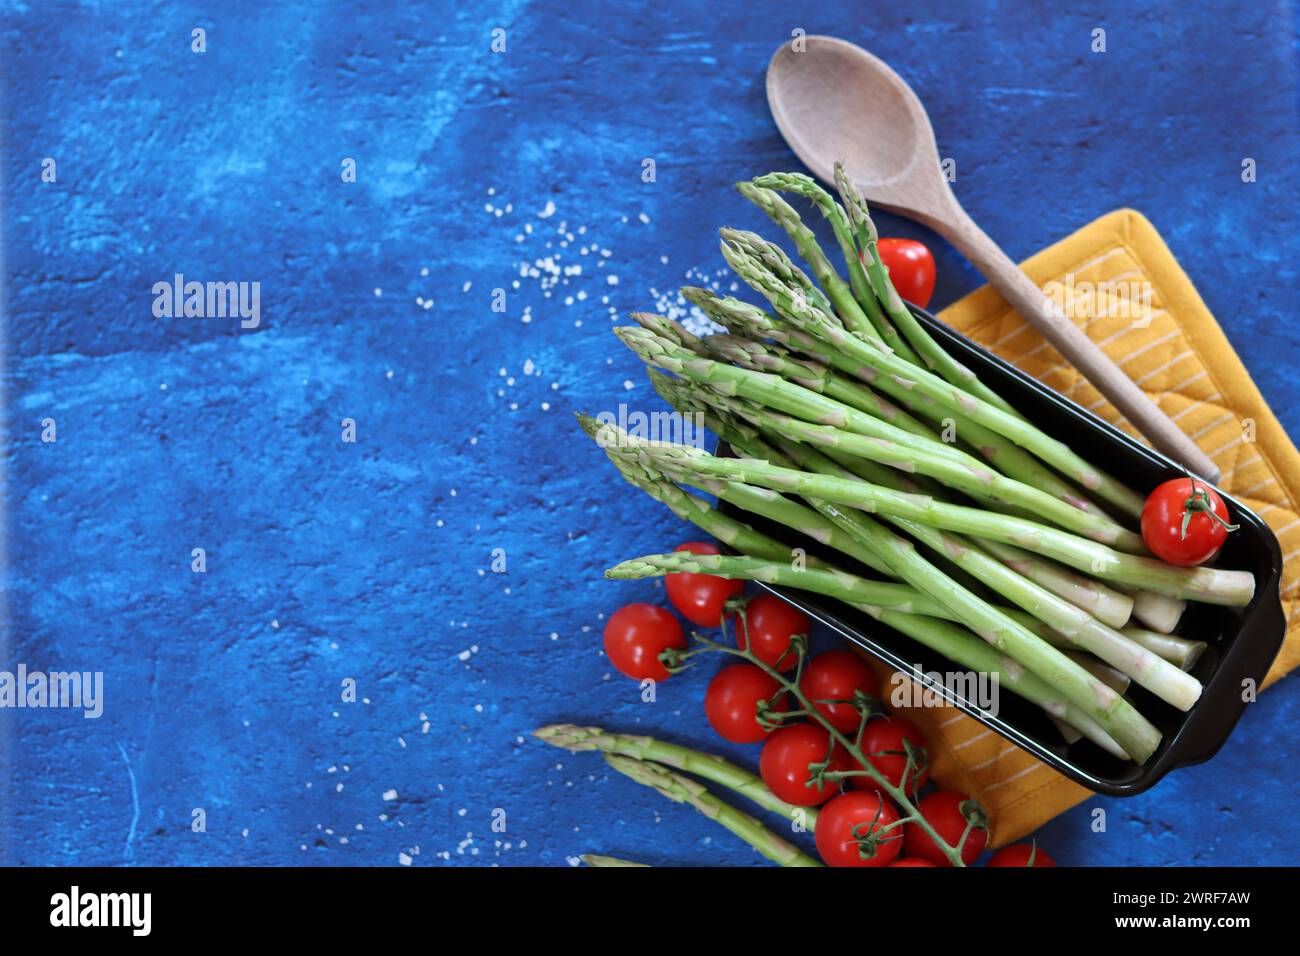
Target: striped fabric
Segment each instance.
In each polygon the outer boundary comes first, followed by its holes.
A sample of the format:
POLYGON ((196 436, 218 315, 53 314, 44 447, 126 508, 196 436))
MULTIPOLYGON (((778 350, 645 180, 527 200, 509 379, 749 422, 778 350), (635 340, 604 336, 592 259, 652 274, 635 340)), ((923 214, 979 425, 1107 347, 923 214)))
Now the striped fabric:
MULTIPOLYGON (((1300 456, 1263 400, 1218 325, 1152 225, 1136 211, 1118 209, 1023 263, 1022 268, 1204 449, 1221 469, 1220 486, 1250 504, 1277 532, 1285 559, 1283 606, 1288 619, 1288 639, 1264 686, 1300 664, 1300 456)), ((1090 795, 1083 789, 951 707, 906 710, 932 743, 933 777, 944 786, 978 796, 993 818, 993 846, 1013 842, 1090 795)), ((1033 329, 1027 326, 991 288, 983 287, 941 313, 943 320, 1045 383, 1133 435, 1134 428, 1033 329)))

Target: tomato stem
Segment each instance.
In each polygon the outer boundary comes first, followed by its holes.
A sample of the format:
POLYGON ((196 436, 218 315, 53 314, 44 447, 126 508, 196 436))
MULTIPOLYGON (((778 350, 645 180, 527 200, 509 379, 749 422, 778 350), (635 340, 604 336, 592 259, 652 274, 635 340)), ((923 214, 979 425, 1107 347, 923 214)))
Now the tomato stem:
POLYGON ((902 819, 883 825, 879 823, 884 809, 884 802, 878 802, 875 815, 871 821, 857 824, 850 831, 853 843, 857 846, 860 857, 865 860, 873 859, 879 846, 891 840, 898 840, 899 836, 882 836, 887 832, 905 823, 902 819))
POLYGON ((1217 513, 1209 489, 1198 484, 1196 477, 1189 472, 1188 476, 1191 483, 1192 493, 1183 503, 1183 516, 1181 526, 1180 540, 1185 540, 1188 534, 1189 524, 1194 513, 1199 512, 1207 514, 1227 531, 1231 532, 1239 529, 1240 525, 1230 523, 1217 513))

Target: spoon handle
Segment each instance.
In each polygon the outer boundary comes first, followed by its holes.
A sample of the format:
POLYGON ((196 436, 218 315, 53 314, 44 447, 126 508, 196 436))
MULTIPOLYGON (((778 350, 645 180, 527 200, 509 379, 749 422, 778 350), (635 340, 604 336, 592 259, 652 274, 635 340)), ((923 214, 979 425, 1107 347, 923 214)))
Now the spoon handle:
POLYGON ((1200 476, 1212 482, 1218 482, 1220 472, 1209 457, 1157 407, 1145 393, 1077 326, 1039 288, 954 201, 951 215, 933 222, 933 226, 972 262, 1013 308, 1033 326, 1157 448, 1200 476))

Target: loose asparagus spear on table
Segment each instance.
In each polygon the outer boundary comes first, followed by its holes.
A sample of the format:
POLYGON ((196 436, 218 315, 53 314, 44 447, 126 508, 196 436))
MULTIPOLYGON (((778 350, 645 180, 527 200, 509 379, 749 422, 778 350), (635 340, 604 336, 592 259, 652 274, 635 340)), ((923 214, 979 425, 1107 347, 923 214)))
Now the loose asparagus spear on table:
POLYGON ((689 805, 705 816, 725 827, 750 844, 762 855, 783 866, 792 867, 818 867, 822 864, 802 852, 787 841, 775 835, 754 818, 720 800, 696 781, 676 773, 656 763, 643 761, 611 753, 603 753, 604 759, 614 769, 636 781, 655 790, 672 801, 689 805))
POLYGON ((535 730, 534 735, 548 744, 574 752, 596 751, 654 763, 688 773, 726 787, 744 796, 765 809, 791 820, 802 819, 809 831, 815 827, 818 811, 813 807, 797 807, 777 798, 759 777, 719 757, 647 736, 615 733, 596 727, 586 727, 570 724, 551 724, 535 730))

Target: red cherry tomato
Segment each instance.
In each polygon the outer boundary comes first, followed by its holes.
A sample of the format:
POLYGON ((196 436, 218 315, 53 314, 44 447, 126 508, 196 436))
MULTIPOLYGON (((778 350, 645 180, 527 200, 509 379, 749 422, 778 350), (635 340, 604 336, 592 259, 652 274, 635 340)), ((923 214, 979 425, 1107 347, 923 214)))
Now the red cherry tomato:
MULTIPOLYGON (((744 588, 743 580, 732 580, 712 575, 684 572, 665 575, 665 584, 669 600, 681 614, 699 627, 715 628, 720 626, 726 601, 742 593, 744 588)), ((704 542, 688 542, 676 547, 674 551, 688 551, 695 554, 714 555, 721 553, 715 544, 704 542)))
POLYGON ((992 867, 1055 867, 1056 863, 1047 853, 1029 844, 1018 844, 1005 847, 995 852, 986 865, 992 867), (1030 863, 1031 855, 1034 860, 1030 863))
MULTIPOLYGON (((983 812, 976 802, 959 793, 947 791, 938 791, 928 795, 918 803, 917 809, 945 843, 954 848, 967 828, 967 813, 978 821, 971 831, 962 850, 961 859, 969 866, 981 853, 987 841, 987 827, 983 820, 983 812)), ((940 867, 952 866, 946 856, 916 821, 905 824, 905 848, 909 856, 925 859, 940 867)))
MULTIPOLYGON (((925 740, 911 722, 900 716, 874 717, 867 725, 859 741, 860 749, 869 762, 894 786, 901 786, 908 764, 906 745, 911 744, 916 762, 912 769, 905 792, 914 797, 928 778, 928 757, 925 740)), ((855 776, 847 778, 852 786, 859 789, 874 790, 877 785, 869 776, 855 776)))
POLYGON ((746 606, 743 616, 739 613, 732 616, 731 625, 734 629, 738 648, 743 650, 747 647, 746 634, 752 644, 753 653, 767 665, 781 671, 789 670, 797 664, 797 656, 789 650, 791 638, 797 635, 808 635, 812 622, 803 612, 770 593, 764 592, 755 596, 746 606))
MULTIPOLYGON (((715 675, 707 688, 705 700, 706 715, 714 730, 726 740, 736 743, 755 743, 765 739, 769 732, 757 721, 757 707, 760 701, 771 700, 780 688, 776 680, 753 664, 739 663, 724 668, 715 675)), ((783 711, 789 707, 784 695, 773 705, 773 709, 783 711)))
POLYGON ((761 777, 770 790, 785 802, 799 806, 813 806, 823 803, 838 792, 838 784, 832 781, 825 781, 817 787, 808 786, 811 779, 810 764, 819 764, 829 759, 828 771, 835 772, 848 770, 848 755, 838 746, 832 748, 830 733, 820 726, 803 722, 782 727, 774 731, 763 746, 759 765, 761 777))
POLYGON ((890 867, 911 868, 918 867, 931 868, 935 868, 935 865, 927 860, 909 857, 907 858, 900 858, 889 864, 890 867))
POLYGON ((890 865, 898 855, 903 842, 896 827, 888 830, 883 829, 899 819, 897 812, 889 801, 876 792, 851 791, 836 796, 819 813, 814 835, 817 849, 826 865, 837 867, 877 867, 890 865))
POLYGON ((824 704, 818 701, 836 700, 847 701, 853 698, 856 689, 874 698, 878 693, 878 682, 872 669, 853 651, 845 649, 822 653, 809 661, 800 682, 800 689, 822 715, 839 731, 856 731, 860 721, 859 712, 849 703, 824 704))
POLYGON ((613 666, 628 677, 639 680, 649 678, 659 681, 665 680, 671 675, 658 656, 668 648, 686 648, 686 641, 681 625, 671 613, 663 608, 648 604, 638 603, 622 607, 611 616, 604 629, 604 649, 613 666))
POLYGON ((1236 526, 1229 523, 1229 512, 1221 497, 1206 483, 1200 479, 1181 478, 1163 482, 1147 498, 1141 514, 1141 533, 1144 541, 1153 554, 1170 564, 1192 566, 1206 562, 1218 554, 1230 530, 1235 530, 1236 526))
POLYGON ((901 297, 922 308, 928 305, 934 290, 936 278, 935 262, 929 249, 922 243, 915 240, 895 238, 880 238, 877 244, 881 260, 889 271, 890 280, 901 297))

